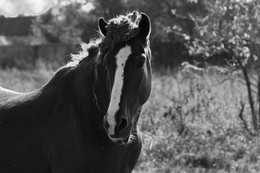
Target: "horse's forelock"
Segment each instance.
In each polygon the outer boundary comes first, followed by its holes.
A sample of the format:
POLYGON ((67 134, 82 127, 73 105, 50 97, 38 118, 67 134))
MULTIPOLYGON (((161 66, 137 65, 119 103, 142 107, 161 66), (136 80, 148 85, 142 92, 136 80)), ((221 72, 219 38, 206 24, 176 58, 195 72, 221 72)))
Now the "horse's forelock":
POLYGON ((65 66, 77 66, 81 61, 87 57, 91 57, 100 51, 101 53, 102 54, 108 50, 110 48, 116 43, 120 42, 129 41, 130 39, 135 37, 139 32, 139 30, 138 25, 141 19, 141 13, 140 13, 136 11, 124 15, 120 15, 116 17, 111 19, 108 21, 108 25, 106 26, 107 34, 105 37, 100 36, 98 39, 92 39, 88 44, 84 43, 81 44, 81 51, 80 51, 76 54, 71 54, 71 61, 65 66))
POLYGON ((108 21, 108 25, 106 27, 107 33, 102 43, 101 44, 101 50, 105 50, 106 49, 112 45, 116 43, 127 41, 131 40, 130 39, 135 37, 139 32, 138 24, 141 19, 141 15, 139 12, 135 11, 131 13, 129 13, 126 15, 121 15, 111 19, 108 21))

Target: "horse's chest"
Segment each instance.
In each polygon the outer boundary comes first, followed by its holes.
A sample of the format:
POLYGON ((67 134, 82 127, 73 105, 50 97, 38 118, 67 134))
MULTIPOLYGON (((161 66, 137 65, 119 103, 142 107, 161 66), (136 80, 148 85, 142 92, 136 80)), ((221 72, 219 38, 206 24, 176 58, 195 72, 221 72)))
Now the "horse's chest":
MULTIPOLYGON (((54 157, 53 168, 54 173, 72 173, 70 172, 84 173, 88 172, 89 173, 130 173, 134 166, 139 155, 139 152, 133 152, 130 150, 131 148, 120 149, 101 147, 95 147, 91 148, 82 148, 78 151, 74 150, 73 153, 59 153, 61 154, 54 157)), ((138 151, 141 149, 137 149, 138 151)))

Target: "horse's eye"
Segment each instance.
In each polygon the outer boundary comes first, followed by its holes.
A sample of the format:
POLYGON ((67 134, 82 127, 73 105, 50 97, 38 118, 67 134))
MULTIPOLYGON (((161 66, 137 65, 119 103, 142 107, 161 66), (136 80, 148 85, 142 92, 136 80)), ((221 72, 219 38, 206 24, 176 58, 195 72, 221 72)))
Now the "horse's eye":
POLYGON ((142 56, 138 57, 137 58, 137 63, 136 64, 137 68, 142 68, 144 66, 146 58, 143 54, 142 56))

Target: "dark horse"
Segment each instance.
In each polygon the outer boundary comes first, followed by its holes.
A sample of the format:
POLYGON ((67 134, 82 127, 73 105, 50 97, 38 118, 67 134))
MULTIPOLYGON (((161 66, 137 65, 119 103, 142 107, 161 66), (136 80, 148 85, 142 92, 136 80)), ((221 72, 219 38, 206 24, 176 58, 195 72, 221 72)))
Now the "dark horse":
POLYGON ((149 44, 150 26, 150 20, 147 15, 137 12, 132 12, 112 19, 106 22, 103 18, 99 19, 100 37, 92 40, 89 44, 82 45, 82 50, 77 54, 72 56, 72 61, 60 69, 48 83, 37 91, 28 93, 19 93, 0 87, 0 173, 7 173, 123 173, 130 173, 133 169, 139 156, 142 145, 137 133, 137 124, 142 106, 147 100, 151 91, 151 56, 149 44))

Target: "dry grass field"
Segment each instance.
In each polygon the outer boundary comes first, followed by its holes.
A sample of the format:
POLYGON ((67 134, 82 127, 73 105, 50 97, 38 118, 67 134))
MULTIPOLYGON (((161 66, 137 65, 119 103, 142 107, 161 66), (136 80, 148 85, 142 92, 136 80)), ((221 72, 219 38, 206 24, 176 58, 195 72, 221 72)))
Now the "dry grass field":
MULTIPOLYGON (((260 173, 260 140, 259 136, 251 136, 244 128, 239 116, 241 112, 241 104, 246 104, 242 115, 251 128, 251 121, 246 89, 244 85, 240 83, 238 78, 234 77, 230 77, 220 74, 212 74, 206 73, 202 75, 196 75, 186 72, 167 70, 162 70, 154 72, 152 95, 144 107, 142 116, 139 122, 139 128, 142 134, 143 143, 143 150, 141 156, 134 172, 137 173, 230 173, 260 173)), ((4 70, 0 70, 0 85, 17 91, 31 91, 40 87, 51 78, 53 72, 43 67, 36 70, 24 71, 20 71, 16 69, 4 70)))

